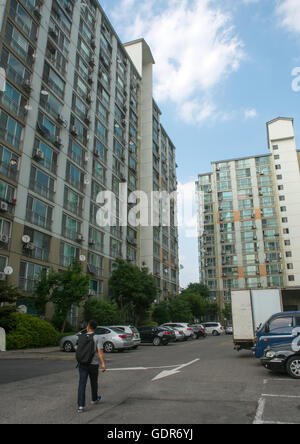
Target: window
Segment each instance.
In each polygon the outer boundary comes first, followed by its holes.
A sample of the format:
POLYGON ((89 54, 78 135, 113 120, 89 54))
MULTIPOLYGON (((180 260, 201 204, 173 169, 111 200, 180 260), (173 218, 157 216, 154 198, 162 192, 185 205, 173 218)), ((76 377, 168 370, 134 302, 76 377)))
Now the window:
POLYGON ((291 282, 295 281, 295 276, 293 275, 289 275, 288 278, 289 282, 291 282))
POLYGON ((280 207, 280 211, 282 212, 286 212, 287 210, 288 209, 284 206, 282 207, 280 207))
POLYGON ((286 217, 282 218, 282 223, 288 223, 288 219, 289 218, 286 217))
POLYGON ((292 263, 288 263, 290 264, 287 264, 287 269, 290 270, 294 269, 294 267, 292 263))
POLYGON ((290 251, 286 252, 286 257, 292 257, 292 252, 288 252, 290 251))
POLYGON ((275 319, 274 320, 270 322, 269 329, 269 331, 274 333, 275 335, 276 333, 276 331, 279 330, 278 333, 280 333, 280 330, 285 329, 287 329, 293 326, 293 318, 289 316, 285 317, 282 317, 275 319))
POLYGON ((29 222, 33 224, 49 230, 51 229, 52 219, 52 215, 53 209, 38 199, 34 198, 29 195, 27 200, 26 219, 29 222))
POLYGON ((46 271, 47 271, 47 268, 31 263, 25 262, 21 262, 20 265, 19 286, 22 290, 31 292, 32 291, 33 291, 35 286, 35 282, 39 279, 41 272, 46 271))
POLYGON ((284 178, 282 177, 284 176, 280 175, 275 176, 277 177, 277 180, 281 180, 284 178))

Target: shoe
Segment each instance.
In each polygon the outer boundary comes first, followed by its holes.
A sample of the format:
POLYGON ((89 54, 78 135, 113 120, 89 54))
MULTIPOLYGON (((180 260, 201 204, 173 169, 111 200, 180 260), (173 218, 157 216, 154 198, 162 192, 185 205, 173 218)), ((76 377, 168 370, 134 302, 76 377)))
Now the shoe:
POLYGON ((84 411, 84 407, 78 407, 77 413, 78 412, 79 413, 83 413, 84 411))
POLYGON ((92 401, 91 403, 92 405, 96 405, 100 403, 102 399, 102 398, 103 397, 99 396, 96 401, 92 401))

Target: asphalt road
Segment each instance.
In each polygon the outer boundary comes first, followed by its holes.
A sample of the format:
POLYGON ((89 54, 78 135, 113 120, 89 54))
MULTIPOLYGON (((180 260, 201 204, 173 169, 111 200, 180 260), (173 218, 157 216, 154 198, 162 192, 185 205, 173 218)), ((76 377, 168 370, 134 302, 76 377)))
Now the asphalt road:
POLYGON ((87 411, 79 416, 76 411, 76 402, 78 375, 74 361, 36 360, 0 360, 0 424, 116 424, 225 424, 300 423, 300 381, 294 380, 284 375, 275 375, 265 370, 249 352, 238 353, 233 350, 232 337, 221 336, 158 347, 144 345, 135 351, 105 355, 108 359, 108 371, 100 377, 102 403, 97 406, 90 406, 90 389, 87 390, 87 411))

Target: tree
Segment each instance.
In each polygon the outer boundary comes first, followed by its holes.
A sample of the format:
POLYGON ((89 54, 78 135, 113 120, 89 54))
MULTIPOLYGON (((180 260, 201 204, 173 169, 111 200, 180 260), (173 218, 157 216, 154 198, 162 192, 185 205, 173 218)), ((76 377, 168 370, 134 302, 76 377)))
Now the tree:
POLYGON ((72 265, 65 271, 55 272, 51 272, 48 277, 51 288, 51 293, 49 299, 49 301, 55 304, 55 315, 63 320, 62 329, 62 333, 64 331, 67 320, 67 316, 73 305, 80 305, 86 298, 88 294, 90 278, 88 275, 83 274, 81 262, 75 260, 72 265))
POLYGON ((161 301, 154 309, 152 315, 152 320, 156 322, 160 325, 166 323, 170 321, 170 315, 169 306, 167 301, 161 301))
POLYGON ((16 313, 16 301, 24 296, 22 294, 16 287, 14 287, 8 284, 7 281, 0 281, 0 326, 8 331, 12 328, 10 315, 13 313, 16 313))
POLYGON ((193 322, 193 314, 190 306, 188 302, 185 298, 180 295, 178 296, 173 296, 169 297, 169 309, 171 320, 174 322, 193 322))
POLYGON ((200 283, 190 283, 188 287, 184 290, 183 290, 181 294, 185 294, 190 293, 197 294, 202 297, 206 299, 210 298, 209 297, 209 288, 202 282, 200 283))
POLYGON ((125 322, 122 318, 121 312, 117 304, 110 301, 99 300, 98 298, 91 298, 84 304, 84 315, 86 322, 87 322, 93 319, 100 325, 105 326, 122 324, 125 322))
POLYGON ((144 266, 142 269, 132 264, 126 262, 122 260, 117 260, 117 266, 113 272, 109 282, 109 286, 112 294, 112 299, 117 303, 120 308, 123 319, 126 319, 131 316, 134 323, 138 324, 145 316, 157 296, 157 285, 154 276, 150 274, 148 269, 144 266))

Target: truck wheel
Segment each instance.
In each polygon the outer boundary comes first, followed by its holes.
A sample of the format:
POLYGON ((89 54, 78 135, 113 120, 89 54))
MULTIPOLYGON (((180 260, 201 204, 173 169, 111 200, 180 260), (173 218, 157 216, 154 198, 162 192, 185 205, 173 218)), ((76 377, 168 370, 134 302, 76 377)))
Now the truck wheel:
POLYGON ((296 379, 300 379, 300 356, 292 356, 287 362, 286 366, 287 372, 292 378, 296 379))

